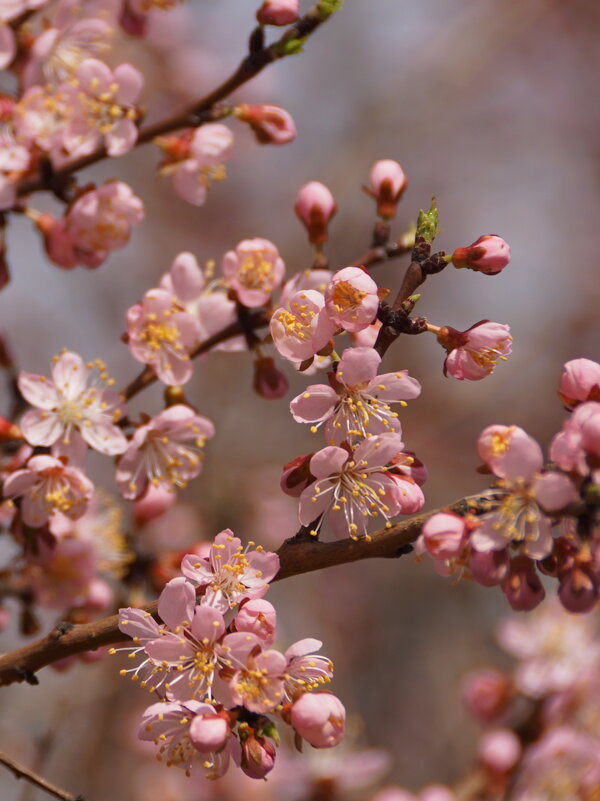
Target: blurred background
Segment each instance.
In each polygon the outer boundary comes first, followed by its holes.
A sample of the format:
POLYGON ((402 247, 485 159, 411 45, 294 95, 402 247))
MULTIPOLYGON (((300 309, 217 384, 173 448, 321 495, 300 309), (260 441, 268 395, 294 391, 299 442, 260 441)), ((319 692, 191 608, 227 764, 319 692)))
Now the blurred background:
MULTIPOLYGON (((401 338, 385 357, 386 370, 406 369, 421 381, 424 393, 401 414, 406 443, 430 468, 426 508, 434 508, 483 487, 475 446, 478 433, 489 423, 518 424, 546 445, 564 417, 556 391, 563 361, 580 356, 599 359, 600 105, 598 101, 600 6, 595 0, 367 0, 347 0, 344 9, 310 39, 304 54, 278 63, 236 95, 238 101, 275 103, 289 109, 299 129, 295 143, 282 147, 258 146, 245 126, 232 123, 237 145, 225 182, 213 185, 204 208, 189 207, 156 172, 159 154, 152 145, 85 171, 85 179, 99 181, 116 176, 129 183, 146 204, 146 219, 127 246, 96 271, 63 272, 48 262, 29 220, 16 219, 8 231, 12 284, 0 295, 0 326, 21 369, 47 374, 50 358, 64 346, 89 358, 102 357, 120 386, 139 371, 121 340, 125 310, 159 279, 179 251, 192 250, 201 262, 216 259, 242 239, 261 235, 277 243, 290 275, 310 265, 311 252, 292 208, 298 187, 315 178, 330 186, 339 206, 327 250, 332 266, 343 267, 369 247, 375 204, 360 191, 376 158, 399 160, 410 180, 393 233, 399 236, 436 194, 442 227, 436 245, 449 251, 495 232, 511 243, 512 265, 496 278, 449 269, 426 283, 418 310, 433 323, 464 329, 483 318, 511 324, 514 354, 483 382, 463 383, 442 376, 443 353, 432 337, 401 338)), ((414 789, 432 780, 454 782, 470 767, 475 731, 458 699, 460 680, 470 668, 504 663, 494 639, 495 624, 509 610, 501 593, 466 582, 454 585, 411 556, 395 561, 370 561, 292 579, 276 585, 269 595, 279 611, 281 647, 305 636, 319 637, 337 667, 333 689, 346 705, 354 746, 390 749, 389 779, 414 789)), ((205 791, 166 777, 131 743, 146 696, 118 675, 118 656, 62 674, 43 670, 38 687, 3 688, 0 748, 29 764, 38 764, 45 775, 91 801, 166 801, 205 797, 205 791)), ((225 526, 274 548, 295 531, 295 504, 277 488, 280 466, 314 447, 314 436, 291 420, 286 402, 263 401, 251 392, 252 364, 247 354, 221 354, 198 362, 187 396, 216 425, 217 435, 209 444, 204 473, 184 494, 189 540, 212 536, 225 526)), ((257 5, 256 0, 192 0, 171 15, 156 15, 148 42, 122 41, 113 60, 129 60, 146 72, 149 119, 157 119, 208 91, 234 68, 244 51, 257 5)), ((249 781, 233 790, 211 789, 211 798, 279 798, 272 785, 249 781)), ((6 801, 34 801, 46 797, 1 772, 0 797, 6 801)), ((376 270, 381 285, 397 289, 405 262, 395 261, 376 270)), ((154 387, 135 406, 152 414, 160 409, 161 396, 154 387)), ((13 625, 2 636, 1 649, 15 648, 17 637, 13 625)), ((307 379, 290 375, 290 399, 304 387, 307 379)), ((55 207, 42 196, 33 204, 46 211, 55 207)), ((101 477, 108 492, 116 493, 109 472, 101 477)))

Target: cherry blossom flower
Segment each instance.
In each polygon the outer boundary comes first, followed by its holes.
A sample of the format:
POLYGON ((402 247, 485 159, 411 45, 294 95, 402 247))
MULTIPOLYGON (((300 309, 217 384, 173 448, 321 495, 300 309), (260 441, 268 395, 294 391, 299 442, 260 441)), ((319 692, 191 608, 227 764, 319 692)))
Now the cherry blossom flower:
POLYGON ((509 333, 509 326, 484 320, 475 324, 465 331, 461 332, 447 326, 438 331, 438 340, 448 352, 444 365, 444 373, 460 380, 481 380, 492 373, 498 360, 505 360, 511 352, 511 346, 512 338, 509 333))
POLYGON ((564 423, 561 431, 553 438, 549 452, 550 458, 558 464, 565 471, 575 471, 584 476, 588 475, 600 454, 600 402, 594 401, 588 401, 577 406, 572 414, 564 423))
POLYGON ((332 277, 325 293, 326 311, 333 323, 347 331, 355 333, 369 326, 375 319, 379 305, 378 288, 375 282, 362 267, 347 267, 336 272, 332 277))
POLYGON ((397 414, 391 410, 390 402, 406 405, 405 401, 419 396, 421 388, 419 382, 409 376, 406 371, 376 375, 382 357, 372 348, 359 347, 345 349, 335 373, 330 374, 331 387, 324 384, 307 386, 305 392, 293 399, 290 405, 292 415, 297 422, 314 424, 313 431, 325 422, 325 439, 329 444, 338 445, 343 441, 391 431, 400 432, 401 428, 397 414))
POLYGON ((564 403, 570 407, 574 407, 587 401, 600 401, 600 364, 584 357, 566 362, 564 366, 560 381, 559 396, 564 403))
POLYGON ((25 413, 20 423, 23 434, 29 443, 36 446, 51 446, 60 441, 63 453, 77 453, 80 449, 80 438, 92 448, 109 456, 122 454, 127 446, 127 439, 116 423, 122 415, 122 405, 117 394, 108 388, 113 383, 106 372, 106 367, 101 360, 86 364, 78 354, 70 351, 64 351, 53 360, 52 381, 40 375, 21 372, 18 381, 18 386, 24 398, 38 410, 25 413), (94 368, 98 369, 100 382, 106 383, 106 389, 96 382, 88 383, 94 368))
POLYGON ((266 551, 260 546, 250 551, 251 543, 244 549, 239 538, 235 537, 230 530, 226 529, 215 536, 209 557, 201 558, 193 554, 186 555, 182 562, 181 569, 184 576, 193 581, 201 588, 206 588, 201 602, 224 612, 240 604, 243 600, 263 597, 267 591, 269 583, 279 570, 279 559, 276 553, 266 551))
POLYGON ((128 185, 120 181, 109 180, 99 188, 86 190, 66 211, 62 220, 56 220, 49 214, 42 214, 36 222, 44 236, 46 251, 51 260, 57 265, 69 269, 79 264, 95 269, 107 259, 111 251, 123 248, 129 240, 132 226, 140 224, 144 218, 144 205, 128 185))
POLYGON ((301 523, 306 526, 321 516, 316 531, 320 528, 325 515, 336 537, 351 536, 355 538, 366 536, 368 523, 373 519, 383 518, 386 527, 391 526, 391 518, 400 513, 412 513, 421 508, 424 498, 420 488, 408 478, 392 473, 389 468, 390 462, 405 448, 400 436, 394 432, 368 438, 360 443, 351 455, 346 449, 335 446, 329 446, 314 454, 310 461, 310 472, 317 480, 305 489, 300 496, 299 517, 301 523))
POLYGON ((234 704, 241 704, 251 712, 260 713, 266 713, 271 712, 282 703, 284 695, 283 690, 284 672, 286 668, 287 661, 284 655, 275 650, 266 650, 254 655, 254 648, 245 658, 242 664, 239 656, 236 658, 230 644, 234 637, 244 636, 245 640, 253 635, 239 633, 230 635, 225 638, 223 645, 230 648, 228 656, 234 668, 239 664, 239 669, 233 674, 230 684, 231 691, 234 704))
POLYGON ((478 443, 479 454, 499 479, 499 501, 493 504, 493 509, 479 518, 480 524, 471 536, 471 542, 478 551, 501 550, 511 542, 522 544, 522 553, 535 559, 542 559, 552 551, 553 539, 551 533, 553 522, 545 513, 561 509, 577 498, 574 486, 568 477, 558 472, 543 473, 543 456, 539 445, 520 428, 495 425, 486 428, 480 436, 478 443))
POLYGON ((133 500, 143 495, 149 484, 164 488, 183 487, 201 472, 204 445, 214 434, 214 427, 208 419, 196 414, 187 405, 179 404, 168 408, 137 429, 128 447, 118 462, 116 479, 123 497, 133 500))
POLYGON ((377 212, 384 219, 391 219, 395 216, 397 205, 407 186, 407 179, 399 163, 390 159, 384 159, 376 162, 370 170, 370 185, 364 189, 377 200, 377 212))
POLYGON ((309 234, 309 242, 320 245, 327 240, 327 228, 330 221, 336 212, 337 206, 329 189, 323 184, 317 181, 312 181, 300 187, 294 207, 296 214, 306 228, 309 234))
POLYGON ((467 247, 455 249, 450 259, 456 268, 467 268, 488 275, 495 275, 501 272, 510 262, 510 249, 507 243, 500 237, 496 235, 483 235, 467 247))
POLYGON ((48 455, 38 455, 30 458, 25 468, 12 473, 4 480, 4 496, 10 498, 21 498, 21 511, 23 520, 26 525, 37 528, 46 524, 53 515, 59 513, 73 520, 81 517, 85 512, 94 490, 94 485, 82 471, 48 455))
POLYGON ((284 655, 287 661, 284 687, 286 699, 292 702, 299 694, 314 690, 329 682, 333 676, 333 663, 327 657, 314 653, 322 647, 321 641, 311 638, 306 638, 295 643, 287 649, 284 655))
POLYGON ((336 328, 325 312, 325 301, 323 295, 315 290, 302 290, 291 295, 284 307, 280 307, 273 313, 270 324, 270 329, 276 349, 284 358, 297 362, 302 362, 311 358, 328 343, 335 332, 336 328))
POLYGON ((295 730, 315 748, 329 748, 338 744, 344 736, 345 726, 345 711, 344 707, 337 697, 329 693, 323 692, 303 694, 293 705, 291 711, 291 723, 295 730))
POLYGON ((199 324, 195 317, 182 309, 173 295, 162 289, 152 289, 144 295, 143 301, 129 308, 127 314, 128 345, 134 358, 153 367, 161 381, 169 385, 182 385, 190 379, 193 369, 189 354, 199 335, 199 324))
POLYGON ((285 265, 275 245, 268 240, 260 238, 241 241, 236 247, 234 251, 229 251, 224 255, 222 265, 223 272, 230 285, 236 292, 240 302, 244 305, 251 308, 262 306, 268 302, 273 291, 281 283, 285 270, 285 265))
POLYGON ((263 25, 268 25, 283 26, 291 24, 297 20, 299 16, 299 4, 298 0, 264 0, 256 15, 258 22, 263 25))
POLYGON ((141 722, 138 735, 140 739, 153 741, 159 748, 159 754, 165 761, 167 766, 177 766, 184 770, 188 776, 198 773, 208 779, 216 779, 226 774, 231 757, 239 765, 241 755, 239 741, 231 736, 223 749, 208 754, 199 751, 192 742, 190 731, 193 722, 199 717, 214 715, 214 708, 208 704, 190 700, 185 703, 161 702, 152 705, 146 709, 141 722))
POLYGON ((143 78, 140 72, 129 64, 121 64, 113 71, 101 61, 91 58, 80 62, 72 78, 58 88, 71 99, 73 118, 63 132, 63 145, 71 156, 85 156, 104 144, 109 156, 119 156, 129 151, 137 140, 138 131, 135 121, 138 115, 135 106, 143 84, 143 78))
POLYGON ((30 576, 36 601, 41 605, 50 608, 66 610, 70 607, 81 605, 85 602, 96 574, 98 558, 92 543, 72 538, 68 538, 59 541, 51 548, 40 542, 38 553, 32 561, 28 574, 30 576))

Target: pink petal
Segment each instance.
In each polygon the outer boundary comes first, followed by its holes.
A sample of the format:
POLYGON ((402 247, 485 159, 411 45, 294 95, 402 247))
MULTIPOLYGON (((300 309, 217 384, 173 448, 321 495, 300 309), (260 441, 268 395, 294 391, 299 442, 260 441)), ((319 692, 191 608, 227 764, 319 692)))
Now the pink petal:
POLYGON ((112 456, 121 454, 128 448, 128 441, 122 430, 107 420, 92 421, 91 425, 83 425, 81 429, 81 436, 90 447, 97 451, 106 455, 112 456))
POLYGON ((290 409, 293 417, 296 422, 305 423, 314 423, 322 421, 328 418, 333 412, 335 406, 339 400, 338 394, 330 387, 326 385, 311 385, 306 388, 305 392, 293 399, 290 404, 290 409))
POLYGON ((353 387, 370 382, 376 375, 381 361, 381 357, 373 348, 361 347, 355 348, 347 348, 343 354, 336 373, 336 377, 340 382, 349 387, 353 387))
POLYGON ((177 165, 172 174, 172 178, 173 188, 177 195, 190 204, 198 207, 203 206, 206 201, 207 193, 207 189, 205 184, 202 179, 202 174, 200 170, 200 166, 195 159, 187 159, 177 165))
POLYGON ((174 293, 182 303, 190 303, 197 299, 201 294, 205 286, 205 280, 202 272, 194 255, 188 252, 182 252, 176 257, 171 266, 169 273, 172 283, 174 293))
POLYGON ((136 103, 138 99, 144 84, 144 79, 142 73, 130 64, 124 63, 117 66, 113 72, 114 81, 119 85, 116 96, 116 101, 119 105, 130 106, 136 103))
POLYGON ((177 577, 166 584, 159 598, 158 605, 158 612, 160 617, 171 629, 175 629, 185 621, 189 624, 193 617, 195 605, 195 591, 193 586, 183 577, 177 577))
POLYGON ((67 351, 59 356, 52 368, 52 376, 56 389, 62 393, 68 400, 74 400, 78 398, 86 388, 88 373, 87 367, 80 356, 74 352, 67 351))
POLYGON ((225 626, 223 616, 219 611, 211 607, 204 605, 196 607, 191 626, 192 633, 199 642, 203 642, 206 639, 209 643, 213 643, 222 637, 225 632, 225 626))
POLYGON ((348 452, 344 449, 336 446, 328 446, 313 455, 310 462, 310 471, 317 480, 326 478, 330 476, 340 474, 349 458, 348 452))
POLYGON ((366 389, 367 392, 382 400, 390 401, 401 400, 410 400, 419 396, 421 392, 421 385, 417 380, 409 376, 406 370, 395 373, 389 373, 376 376, 366 389))
POLYGON ((123 608, 119 610, 119 630, 130 637, 136 637, 143 641, 158 637, 160 633, 160 629, 158 624, 150 614, 140 609, 130 608, 123 608))
POLYGON ((50 446, 60 437, 63 431, 63 425, 57 415, 52 413, 36 410, 26 413, 21 420, 20 425, 26 440, 31 444, 37 446, 50 446))
POLYGON ((576 501, 578 496, 574 486, 570 479, 566 475, 556 472, 550 472, 543 475, 534 483, 533 490, 537 500, 547 511, 554 511, 559 510, 576 501))
POLYGON ((44 410, 51 410, 58 404, 57 394, 53 383, 43 376, 25 372, 21 372, 18 379, 18 386, 20 391, 23 396, 31 405, 44 410))
POLYGON ((122 155, 126 153, 132 149, 136 142, 138 137, 138 129, 134 122, 126 117, 117 122, 105 136, 107 155, 114 157, 122 155))

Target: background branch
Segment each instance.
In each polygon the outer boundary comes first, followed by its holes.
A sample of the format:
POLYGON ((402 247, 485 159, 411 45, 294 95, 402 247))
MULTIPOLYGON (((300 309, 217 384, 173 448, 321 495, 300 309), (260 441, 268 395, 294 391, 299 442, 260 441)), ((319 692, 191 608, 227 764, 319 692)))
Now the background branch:
MULTIPOLYGON (((438 509, 405 520, 389 528, 376 531, 367 538, 357 540, 347 539, 331 542, 320 542, 302 530, 295 536, 285 541, 277 552, 280 559, 280 570, 274 581, 325 568, 370 558, 396 558, 410 551, 409 546, 417 539, 424 523, 430 516, 442 510, 438 509)), ((0 686, 25 681, 32 684, 39 683, 34 672, 52 663, 69 656, 127 640, 118 628, 118 616, 114 615, 88 624, 72 626, 59 625, 46 636, 20 649, 0 657, 0 686)), ((487 508, 488 498, 487 494, 478 494, 460 499, 443 510, 450 509, 458 514, 481 513, 487 508)), ((141 607, 154 616, 157 612, 157 601, 141 607)))
POLYGON ((83 796, 79 795, 74 795, 62 789, 51 783, 33 771, 9 757, 0 751, 0 763, 12 772, 17 779, 24 779, 39 788, 56 798, 62 801, 84 801, 83 796))

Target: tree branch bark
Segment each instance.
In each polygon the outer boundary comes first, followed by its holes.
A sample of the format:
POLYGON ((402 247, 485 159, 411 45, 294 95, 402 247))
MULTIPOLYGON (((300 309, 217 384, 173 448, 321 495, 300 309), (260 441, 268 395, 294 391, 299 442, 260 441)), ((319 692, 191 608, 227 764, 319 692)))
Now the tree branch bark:
POLYGON ((17 779, 24 779, 49 794, 61 801, 84 801, 83 796, 79 795, 74 795, 62 789, 48 781, 37 773, 14 760, 0 751, 0 763, 12 772, 17 779))
MULTIPOLYGON (((408 552, 408 547, 417 539, 425 520, 442 509, 423 513, 385 529, 374 532, 367 538, 357 540, 347 539, 331 542, 322 542, 302 532, 284 542, 277 552, 280 559, 280 570, 273 580, 277 581, 316 570, 370 558, 396 558, 408 552)), ((47 665, 70 656, 129 639, 118 630, 118 616, 114 615, 98 621, 69 628, 58 626, 46 636, 13 652, 0 656, 0 686, 26 681, 31 684, 38 684, 36 672, 47 665)), ((449 509, 461 515, 482 513, 487 507, 487 497, 484 493, 460 499, 443 510, 449 509)), ((155 616, 157 612, 157 600, 141 608, 155 616)))

